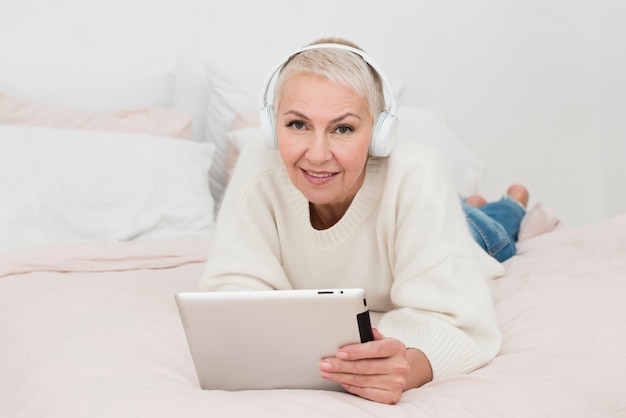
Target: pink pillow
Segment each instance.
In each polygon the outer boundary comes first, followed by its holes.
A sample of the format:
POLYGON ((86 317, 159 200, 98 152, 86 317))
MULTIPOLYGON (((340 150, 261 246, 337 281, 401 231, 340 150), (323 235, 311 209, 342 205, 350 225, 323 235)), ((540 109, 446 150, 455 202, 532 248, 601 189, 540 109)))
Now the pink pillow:
POLYGON ((98 113, 60 106, 49 105, 36 103, 16 98, 0 93, 0 124, 23 125, 83 130, 109 131, 145 133, 162 136, 176 137, 186 139, 192 139, 192 115, 181 111, 163 107, 152 107, 140 109, 124 110, 107 113, 98 113))

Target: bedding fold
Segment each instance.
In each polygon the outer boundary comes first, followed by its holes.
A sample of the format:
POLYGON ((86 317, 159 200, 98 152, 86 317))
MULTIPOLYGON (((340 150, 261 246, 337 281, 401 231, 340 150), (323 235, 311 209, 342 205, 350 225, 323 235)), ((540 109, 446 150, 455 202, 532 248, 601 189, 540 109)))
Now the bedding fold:
POLYGON ((32 249, 17 250, 0 254, 0 278, 11 275, 35 272, 93 272, 172 268, 192 263, 204 263, 211 243, 209 239, 191 237, 186 238, 134 241, 114 243, 103 243, 73 244, 53 246, 45 246, 32 249))

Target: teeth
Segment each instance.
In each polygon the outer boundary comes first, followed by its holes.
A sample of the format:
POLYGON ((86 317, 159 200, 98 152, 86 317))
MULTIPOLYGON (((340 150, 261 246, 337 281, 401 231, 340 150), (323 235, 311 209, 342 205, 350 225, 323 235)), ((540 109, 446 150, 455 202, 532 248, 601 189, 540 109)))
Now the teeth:
POLYGON ((308 172, 307 170, 307 174, 313 177, 320 178, 324 178, 332 176, 332 173, 318 173, 308 172))

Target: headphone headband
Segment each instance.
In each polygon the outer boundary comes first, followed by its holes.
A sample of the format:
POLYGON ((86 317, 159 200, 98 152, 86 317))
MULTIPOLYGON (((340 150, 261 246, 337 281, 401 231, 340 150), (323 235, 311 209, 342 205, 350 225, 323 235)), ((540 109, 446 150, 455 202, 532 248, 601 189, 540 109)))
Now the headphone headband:
POLYGON ((373 68, 380 78, 383 85, 385 100, 386 110, 390 113, 395 115, 397 106, 393 87, 381 69, 368 54, 361 50, 347 45, 334 43, 321 43, 306 46, 290 54, 282 59, 272 70, 266 78, 261 96, 261 109, 268 105, 268 94, 275 78, 282 68, 292 57, 308 50, 321 49, 335 49, 348 51, 360 56, 369 66, 373 68))

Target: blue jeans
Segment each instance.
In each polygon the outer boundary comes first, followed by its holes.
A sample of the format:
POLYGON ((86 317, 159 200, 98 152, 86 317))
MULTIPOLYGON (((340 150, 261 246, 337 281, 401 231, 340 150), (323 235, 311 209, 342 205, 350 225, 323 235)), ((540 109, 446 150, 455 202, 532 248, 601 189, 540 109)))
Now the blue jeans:
POLYGON ((480 208, 473 207, 462 201, 462 205, 467 221, 470 230, 475 241, 490 255, 500 262, 504 261, 516 254, 516 243, 520 225, 526 211, 520 204, 508 197, 504 197, 497 201, 488 203, 480 208))

